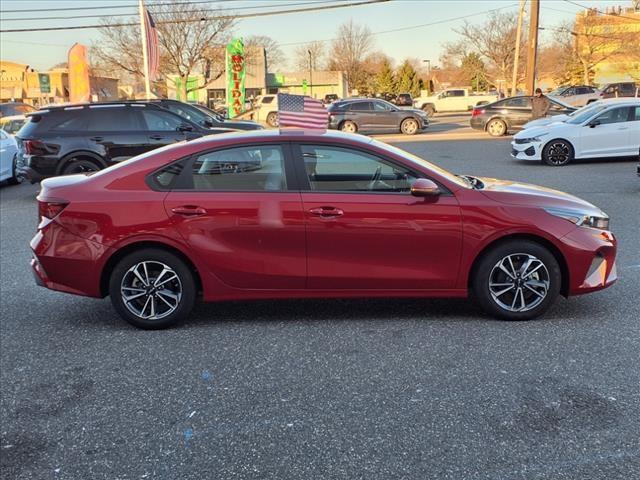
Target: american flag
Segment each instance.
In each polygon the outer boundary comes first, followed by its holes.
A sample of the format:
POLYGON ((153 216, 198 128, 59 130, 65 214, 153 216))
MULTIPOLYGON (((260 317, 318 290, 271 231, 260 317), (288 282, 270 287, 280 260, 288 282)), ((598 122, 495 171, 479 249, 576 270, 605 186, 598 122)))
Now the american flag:
POLYGON ((149 76, 151 80, 155 79, 157 75, 159 66, 159 57, 158 36, 155 23, 149 11, 145 7, 144 23, 144 27, 146 39, 148 63, 149 76))
POLYGON ((278 114, 280 127, 296 127, 312 129, 326 129, 328 125, 328 113, 321 101, 306 96, 286 94, 278 94, 278 114))

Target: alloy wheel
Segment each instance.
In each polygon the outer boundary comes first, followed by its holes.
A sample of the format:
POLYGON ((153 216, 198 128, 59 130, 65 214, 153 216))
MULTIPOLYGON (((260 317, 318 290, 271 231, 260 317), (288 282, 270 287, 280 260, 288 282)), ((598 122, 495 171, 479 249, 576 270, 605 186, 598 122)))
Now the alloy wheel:
POLYGON ((341 129, 343 132, 350 133, 356 133, 356 127, 354 123, 352 122, 345 122, 342 127, 341 129))
POLYGON ((524 312, 534 309, 546 298, 550 284, 550 276, 546 266, 541 260, 532 255, 524 253, 509 254, 495 264, 489 276, 489 291, 494 302, 503 309, 512 312, 524 312))
POLYGON ((498 120, 495 120, 490 122, 487 128, 491 136, 503 136, 506 130, 505 125, 502 121, 498 120))
POLYGON ((556 165, 562 165, 568 162, 570 159, 571 152, 567 144, 563 142, 553 142, 548 148, 548 152, 547 156, 549 163, 556 165))
POLYGON ((178 308, 182 295, 182 284, 179 277, 173 269, 164 263, 156 261, 142 261, 131 267, 123 276, 120 288, 122 300, 127 309, 139 318, 146 320, 159 320, 173 313, 178 308))

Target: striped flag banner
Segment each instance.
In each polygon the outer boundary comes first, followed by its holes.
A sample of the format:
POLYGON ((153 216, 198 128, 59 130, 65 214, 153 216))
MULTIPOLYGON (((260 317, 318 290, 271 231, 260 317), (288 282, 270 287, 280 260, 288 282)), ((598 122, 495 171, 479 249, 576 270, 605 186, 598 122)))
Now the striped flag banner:
POLYGON ((154 80, 157 76, 159 67, 159 55, 158 36, 155 23, 149 11, 145 7, 144 26, 148 56, 148 68, 150 80, 154 80))
POLYGON ((295 127, 309 129, 317 129, 326 130, 328 126, 328 113, 321 101, 307 96, 286 94, 278 93, 278 113, 279 127, 295 127))

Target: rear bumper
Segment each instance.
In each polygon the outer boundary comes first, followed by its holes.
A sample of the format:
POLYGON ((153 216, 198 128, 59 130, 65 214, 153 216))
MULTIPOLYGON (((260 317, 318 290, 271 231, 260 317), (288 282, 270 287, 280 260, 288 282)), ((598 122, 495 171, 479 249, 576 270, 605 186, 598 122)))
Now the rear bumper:
POLYGON ((477 117, 472 117, 470 120, 470 124, 471 128, 478 130, 483 130, 484 132, 486 123, 483 118, 477 117))
POLYGON ((31 261, 31 266, 37 285, 53 290, 80 295, 94 297, 102 297, 100 281, 100 273, 105 262, 111 252, 109 248, 70 233, 52 220, 45 226, 40 228, 30 243, 34 258, 31 261))
POLYGON ((46 178, 56 175, 59 161, 59 158, 42 157, 30 155, 23 155, 22 167, 20 168, 20 172, 29 180, 33 183, 38 182, 46 178))

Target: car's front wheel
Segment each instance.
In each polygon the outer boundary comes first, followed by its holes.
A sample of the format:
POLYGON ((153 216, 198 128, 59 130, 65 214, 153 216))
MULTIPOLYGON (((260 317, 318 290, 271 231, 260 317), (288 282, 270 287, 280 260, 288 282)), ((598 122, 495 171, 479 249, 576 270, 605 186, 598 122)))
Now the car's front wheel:
POLYGON ((471 285, 474 296, 485 311, 494 317, 510 320, 528 320, 542 315, 554 302, 560 291, 562 274, 557 260, 548 249, 537 243, 530 241, 515 240, 499 244, 484 255, 474 269, 471 285))
POLYGON ((124 257, 115 267, 110 277, 109 290, 113 306, 123 319, 137 327, 147 329, 158 329, 173 326, 188 316, 194 305, 196 297, 196 286, 193 274, 188 266, 177 256, 161 249, 149 248, 136 251, 124 257))
POLYGON ((565 140, 557 139, 548 143, 542 150, 542 161, 549 166, 562 166, 566 165, 572 161, 574 157, 574 150, 571 144, 565 140))
POLYGON ((408 118, 403 120, 401 124, 400 129, 403 134, 410 135, 414 135, 418 132, 419 128, 418 122, 412 118, 408 118))

